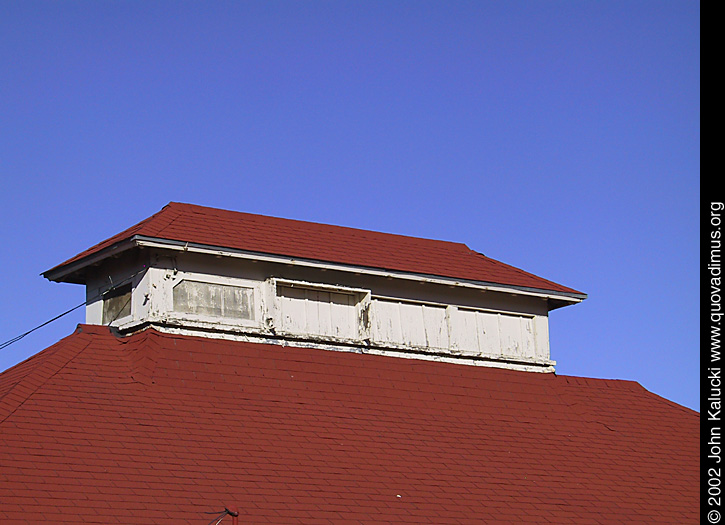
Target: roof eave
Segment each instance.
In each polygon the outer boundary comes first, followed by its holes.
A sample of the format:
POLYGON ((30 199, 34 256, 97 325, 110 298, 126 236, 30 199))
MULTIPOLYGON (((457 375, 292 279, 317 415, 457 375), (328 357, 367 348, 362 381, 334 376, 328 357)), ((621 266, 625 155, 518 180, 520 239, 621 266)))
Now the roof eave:
POLYGON ((362 266, 273 254, 255 252, 216 246, 137 235, 133 238, 139 247, 167 249, 269 262, 290 265, 295 265, 328 270, 334 270, 425 282, 484 290, 535 296, 562 303, 557 308, 566 304, 576 304, 587 298, 586 294, 575 292, 566 292, 489 282, 453 278, 428 274, 422 274, 389 269, 362 266))
POLYGON ((40 274, 50 281, 77 284, 86 284, 84 270, 108 258, 113 257, 138 246, 136 236, 123 240, 80 259, 74 260, 68 263, 63 263, 40 274))
POLYGON ((110 257, 117 256, 123 252, 138 247, 144 247, 197 253, 301 266, 322 269, 357 273, 458 287, 479 289, 479 290, 540 297, 547 300, 551 310, 580 302, 587 298, 587 294, 489 282, 460 279, 434 275, 406 272, 398 270, 361 266, 243 250, 219 246, 208 245, 140 235, 135 235, 88 256, 56 267, 41 274, 50 281, 80 284, 85 284, 85 275, 84 270, 110 257))

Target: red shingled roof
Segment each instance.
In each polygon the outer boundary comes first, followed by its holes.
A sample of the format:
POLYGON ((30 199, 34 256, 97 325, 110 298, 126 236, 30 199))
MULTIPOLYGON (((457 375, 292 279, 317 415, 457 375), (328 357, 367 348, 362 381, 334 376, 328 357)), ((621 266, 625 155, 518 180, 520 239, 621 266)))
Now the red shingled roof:
POLYGON ((80 326, 78 332, 0 375, 0 518, 1 522, 205 524, 226 506, 238 505, 241 523, 433 523, 697 523, 699 519, 699 414, 654 395, 634 382, 588 379, 350 353, 168 335, 151 330, 117 339, 104 327, 80 326))
POLYGON ((583 293, 539 277, 471 250, 465 244, 419 238, 264 216, 172 202, 155 215, 77 255, 46 273, 56 270, 137 235, 261 253, 356 266, 390 270, 530 288, 579 295, 583 293))

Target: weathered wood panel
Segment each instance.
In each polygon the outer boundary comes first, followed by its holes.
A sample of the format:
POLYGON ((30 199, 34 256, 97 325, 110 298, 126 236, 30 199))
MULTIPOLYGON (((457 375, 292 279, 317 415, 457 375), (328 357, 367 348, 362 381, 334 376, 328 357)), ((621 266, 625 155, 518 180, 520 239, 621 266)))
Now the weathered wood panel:
POLYGON ((478 334, 478 349, 481 354, 495 356, 501 353, 500 343, 501 337, 499 323, 499 315, 495 313, 483 312, 476 312, 476 327, 478 334))
POLYGON ((436 349, 448 349, 449 345, 449 338, 447 316, 445 307, 424 305, 422 307, 425 331, 428 347, 436 349))
POLYGON ((501 338, 500 343, 500 352, 504 355, 515 357, 521 357, 524 352, 521 331, 521 318, 508 315, 502 315, 498 314, 501 338))
POLYGON ((280 329, 287 332, 303 335, 327 336, 350 339, 356 339, 360 338, 356 305, 358 300, 354 294, 338 293, 312 289, 287 286, 278 286, 277 291, 278 303, 280 311, 281 323, 280 329))
POLYGON ((403 339, 397 302, 384 301, 374 300, 372 306, 372 325, 371 336, 374 342, 390 342, 396 344, 403 344, 403 339))
POLYGON ((478 333, 477 312, 470 310, 451 308, 449 321, 451 342, 451 349, 464 354, 476 355, 480 353, 478 337, 478 333))
POLYGON ((398 311, 399 315, 402 339, 403 344, 412 346, 423 347, 427 347, 426 328, 423 315, 423 306, 418 304, 398 303, 398 311))
POLYGON ((493 356, 505 356, 519 358, 536 356, 536 346, 534 322, 532 317, 504 313, 490 312, 452 307, 450 311, 449 326, 450 324, 451 348, 464 354, 471 354, 493 356))
POLYGON ((449 345, 445 307, 416 303, 375 299, 372 304, 372 340, 379 343, 388 343, 426 348, 446 349, 449 345))
MULTIPOLYGON (((466 356, 484 356, 520 359, 537 358, 535 324, 532 316, 418 302, 374 297, 370 309, 370 338, 375 344, 402 346, 439 351, 447 351, 466 356)), ((281 329, 286 332, 357 340, 362 340, 367 330, 361 325, 359 295, 352 293, 281 285, 276 289, 281 316, 281 329)))

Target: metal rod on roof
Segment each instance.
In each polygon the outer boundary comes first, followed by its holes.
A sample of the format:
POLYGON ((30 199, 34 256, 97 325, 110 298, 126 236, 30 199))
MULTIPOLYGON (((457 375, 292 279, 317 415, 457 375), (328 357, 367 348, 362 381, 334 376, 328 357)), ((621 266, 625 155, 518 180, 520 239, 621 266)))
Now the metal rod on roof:
POLYGON ((231 516, 232 516, 232 525, 238 525, 239 521, 238 520, 239 513, 236 506, 234 506, 230 508, 225 508, 226 512, 231 516))

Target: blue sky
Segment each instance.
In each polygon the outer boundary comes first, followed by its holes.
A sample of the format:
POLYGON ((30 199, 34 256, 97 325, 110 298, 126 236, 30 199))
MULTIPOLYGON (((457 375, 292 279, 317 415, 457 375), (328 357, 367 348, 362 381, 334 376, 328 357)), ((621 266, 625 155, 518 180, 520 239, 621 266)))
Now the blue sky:
MULTIPOLYGON (((460 242, 487 255, 587 293, 584 303, 554 311, 550 318, 552 354, 560 374, 635 380, 659 395, 699 411, 699 39, 699 3, 690 1, 249 1, 162 1, 46 2, 0 1, 0 264, 3 269, 0 340, 5 341, 83 301, 82 286, 46 282, 39 273, 148 216, 172 201, 460 242)), ((0 351, 0 371, 70 334, 84 318, 80 310, 0 351)))

